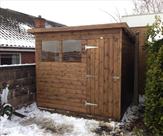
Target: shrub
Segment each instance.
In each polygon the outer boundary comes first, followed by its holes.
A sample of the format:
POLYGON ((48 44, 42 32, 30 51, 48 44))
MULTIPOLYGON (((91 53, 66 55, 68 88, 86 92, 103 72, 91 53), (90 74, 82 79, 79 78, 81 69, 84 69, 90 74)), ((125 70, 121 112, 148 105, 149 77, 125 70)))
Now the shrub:
POLYGON ((150 129, 154 136, 159 136, 163 135, 163 31, 163 26, 161 21, 159 17, 156 17, 156 21, 153 24, 153 25, 148 28, 147 36, 148 38, 146 42, 147 60, 147 69, 146 76, 145 95, 145 115, 144 122, 145 120, 145 125, 150 129))

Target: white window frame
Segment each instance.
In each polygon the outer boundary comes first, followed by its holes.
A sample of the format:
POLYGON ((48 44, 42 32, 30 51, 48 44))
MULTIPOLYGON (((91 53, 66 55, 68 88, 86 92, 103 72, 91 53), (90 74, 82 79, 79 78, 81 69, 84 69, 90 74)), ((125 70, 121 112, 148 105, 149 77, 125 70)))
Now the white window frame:
MULTIPOLYGON (((19 56, 19 64, 21 64, 22 60, 21 62, 22 58, 21 53, 10 53, 6 52, 8 53, 0 52, 0 66, 1 64, 1 54, 6 54, 15 55, 15 54, 19 56)), ((12 65, 12 64, 11 63, 11 65, 12 65)))

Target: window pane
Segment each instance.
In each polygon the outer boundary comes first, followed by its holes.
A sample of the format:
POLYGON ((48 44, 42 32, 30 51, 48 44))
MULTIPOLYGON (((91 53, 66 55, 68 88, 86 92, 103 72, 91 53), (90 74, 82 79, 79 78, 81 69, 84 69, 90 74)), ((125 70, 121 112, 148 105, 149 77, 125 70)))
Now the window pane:
POLYGON ((15 64, 19 64, 20 60, 19 54, 0 54, 0 65, 8 65, 15 64))
POLYGON ((67 40, 63 41, 63 61, 70 62, 80 62, 81 60, 81 44, 80 40, 67 40))
POLYGON ((12 57, 12 64, 19 64, 20 60, 19 59, 19 54, 13 54, 12 57))
POLYGON ((1 65, 11 65, 12 63, 12 54, 1 54, 1 65))
POLYGON ((45 61, 59 61, 60 59, 59 58, 59 54, 61 50, 60 45, 60 41, 42 41, 42 60, 45 61))

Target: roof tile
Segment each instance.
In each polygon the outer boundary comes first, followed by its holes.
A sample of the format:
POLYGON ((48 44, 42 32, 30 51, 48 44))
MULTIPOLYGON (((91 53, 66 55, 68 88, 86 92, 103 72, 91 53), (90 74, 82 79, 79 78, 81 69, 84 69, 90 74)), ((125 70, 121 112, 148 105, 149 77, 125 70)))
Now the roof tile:
MULTIPOLYGON (((36 17, 22 13, 15 11, 7 9, 0 8, 0 47, 6 47, 23 48, 35 48, 35 43, 34 36, 31 34, 26 31, 34 27, 34 18, 36 18, 36 17)), ((50 21, 46 21, 47 26, 49 27, 49 26, 53 27, 58 26, 64 26, 61 24, 50 21)))

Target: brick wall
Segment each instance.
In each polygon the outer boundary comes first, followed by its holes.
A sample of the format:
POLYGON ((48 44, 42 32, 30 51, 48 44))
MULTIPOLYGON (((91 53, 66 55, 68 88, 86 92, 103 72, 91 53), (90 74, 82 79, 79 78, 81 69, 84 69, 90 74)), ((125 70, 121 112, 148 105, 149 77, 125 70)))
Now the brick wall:
POLYGON ((22 52, 21 55, 21 62, 22 64, 29 63, 35 63, 35 52, 22 52))
POLYGON ((20 107, 23 105, 25 105, 31 103, 35 100, 35 94, 36 90, 35 83, 35 65, 21 65, 15 66, 11 65, 9 66, 0 66, 0 93, 2 93, 3 85, 1 85, 5 82, 7 82, 9 85, 9 94, 8 99, 10 104, 12 104, 15 108, 20 107))

